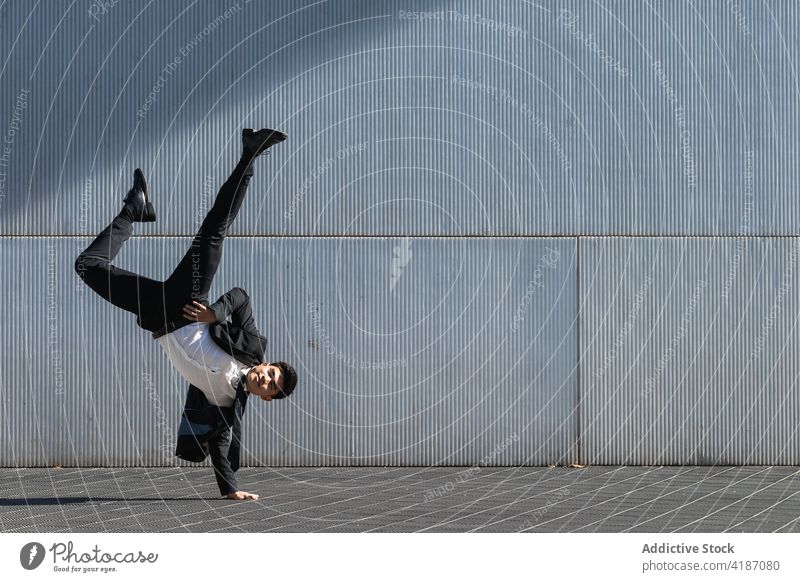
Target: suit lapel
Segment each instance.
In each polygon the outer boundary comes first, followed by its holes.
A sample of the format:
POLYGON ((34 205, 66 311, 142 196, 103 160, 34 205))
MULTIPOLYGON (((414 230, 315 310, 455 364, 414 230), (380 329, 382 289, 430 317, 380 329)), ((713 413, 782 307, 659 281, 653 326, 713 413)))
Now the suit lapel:
POLYGON ((228 321, 211 325, 209 331, 213 339, 224 351, 243 363, 251 366, 261 363, 263 360, 267 339, 262 336, 254 334, 240 327, 232 325, 228 321))
POLYGON ((241 412, 243 413, 246 405, 247 399, 249 395, 245 388, 246 376, 242 375, 236 388, 236 393, 235 402, 241 406, 241 412))

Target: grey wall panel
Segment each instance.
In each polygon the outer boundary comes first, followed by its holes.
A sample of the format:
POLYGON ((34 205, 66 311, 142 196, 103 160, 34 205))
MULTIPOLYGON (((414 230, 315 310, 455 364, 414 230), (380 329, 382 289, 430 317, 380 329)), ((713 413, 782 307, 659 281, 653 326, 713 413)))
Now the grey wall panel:
POLYGON ((796 6, 789 2, 695 4, 662 0, 654 3, 393 1, 385 2, 220 2, 170 3, 120 2, 103 9, 86 0, 73 3, 3 3, 0 30, 8 57, 0 70, 0 131, 16 125, 3 184, 0 231, 18 234, 87 234, 117 206, 137 165, 146 169, 161 211, 154 233, 191 235, 197 218, 185 209, 204 206, 237 157, 239 128, 272 123, 292 135, 261 168, 247 211, 235 228, 238 233, 425 235, 510 234, 798 234, 793 217, 798 132, 796 6), (422 10, 434 15, 426 19, 413 18, 422 10))
POLYGON ((365 277, 335 278, 346 283, 326 325, 341 332, 345 352, 356 351, 353 365, 380 367, 379 353, 391 354, 407 363, 396 376, 369 370, 362 379, 353 372, 352 400, 355 411, 354 444, 357 460, 365 464, 416 465, 532 464, 567 463, 574 459, 576 376, 574 372, 577 346, 575 240, 485 239, 412 240, 411 259, 393 290, 386 270, 399 238, 375 244, 341 243, 342 270, 358 270, 363 261, 365 277), (386 349, 375 351, 369 344, 386 343, 386 349), (356 261, 356 253, 367 255, 356 261), (350 322, 343 318, 346 309, 350 322))
POLYGON ((798 264, 800 240, 794 238, 774 239, 731 238, 653 239, 602 238, 580 240, 581 336, 581 449, 583 462, 599 464, 800 464, 800 401, 797 394, 798 306, 798 264))
MULTIPOLYGON (((576 276, 573 240, 488 239, 476 240, 394 239, 299 239, 237 238, 226 241, 226 257, 214 283, 218 294, 235 285, 245 287, 253 298, 260 327, 271 340, 266 357, 293 362, 301 378, 295 396, 285 401, 266 404, 251 398, 246 415, 244 463, 277 465, 442 464, 539 464, 574 460, 576 377, 576 276)), ((7 465, 171 465, 174 437, 187 388, 148 333, 136 327, 134 317, 107 304, 81 284, 73 270, 74 258, 89 239, 80 238, 0 238, 0 260, 15 276, 8 279, 10 295, 20 298, 20 308, 7 313, 0 348, 7 358, 0 373, 4 438, 0 446, 0 463, 7 465)), ((155 278, 165 278, 189 242, 184 238, 135 238, 127 243, 115 264, 155 278)))

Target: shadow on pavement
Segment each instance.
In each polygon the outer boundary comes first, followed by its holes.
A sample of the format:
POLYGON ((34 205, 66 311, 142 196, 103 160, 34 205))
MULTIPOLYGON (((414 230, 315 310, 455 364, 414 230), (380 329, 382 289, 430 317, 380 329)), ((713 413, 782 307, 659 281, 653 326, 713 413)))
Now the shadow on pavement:
POLYGON ((147 501, 151 502, 166 501, 197 501, 208 502, 212 498, 198 497, 195 496, 191 497, 63 497, 59 498, 55 497, 38 497, 14 499, 0 499, 0 506, 56 505, 105 502, 124 502, 147 501))

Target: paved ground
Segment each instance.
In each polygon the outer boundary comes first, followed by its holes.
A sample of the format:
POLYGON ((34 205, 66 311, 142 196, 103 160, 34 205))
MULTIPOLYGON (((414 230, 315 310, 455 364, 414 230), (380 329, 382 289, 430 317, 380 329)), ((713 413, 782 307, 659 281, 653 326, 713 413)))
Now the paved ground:
POLYGON ((514 532, 785 532, 800 531, 800 467, 621 467, 559 468, 249 468, 238 471, 239 487, 263 496, 257 501, 237 502, 219 499, 209 468, 104 469, 100 468, 29 469, 0 469, 0 529, 4 532, 106 532, 317 531, 444 532, 467 531, 514 532))

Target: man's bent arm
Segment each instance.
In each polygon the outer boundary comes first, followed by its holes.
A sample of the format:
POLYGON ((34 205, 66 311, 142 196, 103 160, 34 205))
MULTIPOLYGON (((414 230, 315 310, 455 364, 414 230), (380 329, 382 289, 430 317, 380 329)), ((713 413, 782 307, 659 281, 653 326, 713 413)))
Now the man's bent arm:
POLYGON ((218 322, 222 322, 230 316, 234 324, 255 334, 259 333, 254 320, 248 294, 242 288, 236 287, 222 295, 215 303, 209 305, 209 309, 213 312, 218 322))

